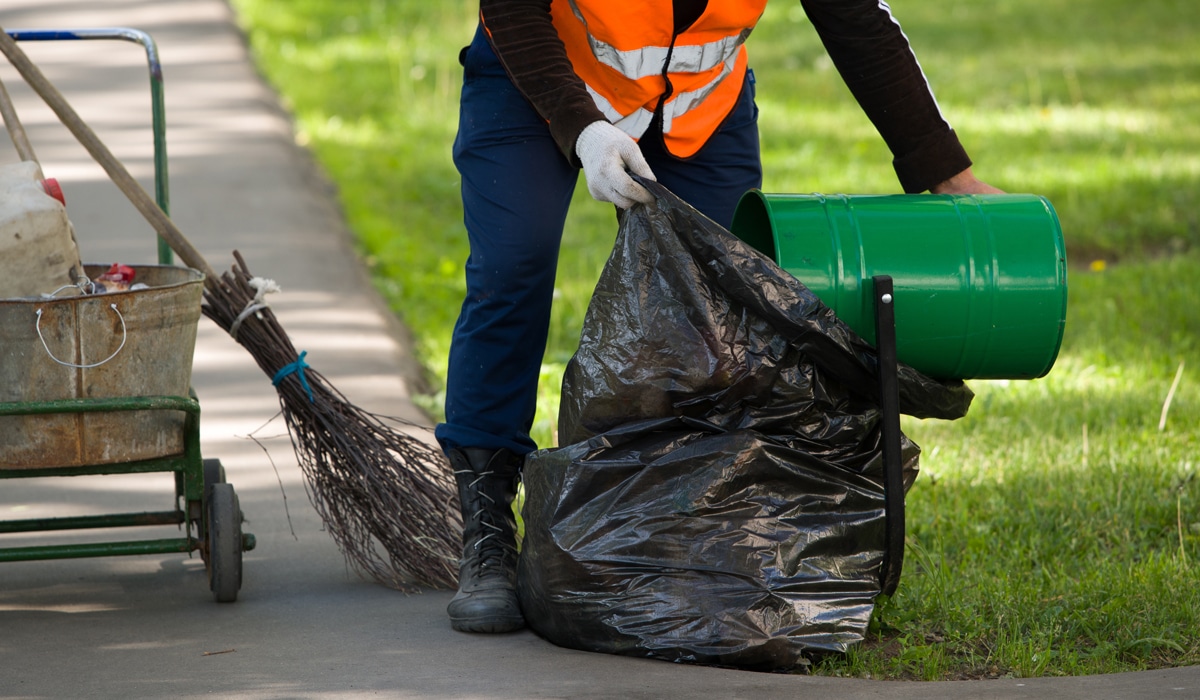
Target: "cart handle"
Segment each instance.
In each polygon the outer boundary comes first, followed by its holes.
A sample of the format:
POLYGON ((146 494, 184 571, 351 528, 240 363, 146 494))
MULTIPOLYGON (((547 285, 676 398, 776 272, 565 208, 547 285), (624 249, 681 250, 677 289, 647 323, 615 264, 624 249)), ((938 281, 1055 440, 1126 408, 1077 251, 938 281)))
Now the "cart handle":
POLYGON ((130 173, 101 141, 7 33, 0 26, 0 49, 33 90, 38 93, 60 120, 109 175, 116 185, 187 266, 198 270, 206 276, 205 285, 211 289, 219 289, 220 279, 206 260, 130 173))
MULTIPOLYGON (((149 72, 155 173, 155 199, 160 208, 169 215, 170 209, 163 82, 163 73, 157 45, 149 34, 141 30, 123 27, 101 28, 47 29, 8 29, 7 33, 16 41, 111 40, 121 40, 139 44, 145 49, 149 72)), ((165 240, 160 237, 158 241, 158 263, 165 265, 173 264, 172 250, 165 240)), ((24 160, 36 160, 31 157, 24 160)))

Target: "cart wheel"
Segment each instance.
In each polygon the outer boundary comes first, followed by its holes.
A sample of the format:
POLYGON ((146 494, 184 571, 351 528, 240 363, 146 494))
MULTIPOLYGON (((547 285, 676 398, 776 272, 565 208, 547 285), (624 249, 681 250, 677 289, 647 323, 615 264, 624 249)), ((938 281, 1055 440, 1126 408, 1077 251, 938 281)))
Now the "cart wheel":
POLYGON ((210 497, 212 485, 226 482, 226 474, 224 468, 219 459, 214 458, 202 459, 204 493, 203 497, 206 504, 210 497))
MULTIPOLYGON (((207 514, 211 498, 212 488, 214 484, 227 482, 224 468, 218 458, 202 459, 203 489, 201 503, 202 512, 207 514)), ((208 566, 209 561, 209 546, 199 548, 202 561, 208 566)), ((207 530, 197 523, 198 530, 207 541, 207 530)), ((201 517, 207 518, 207 515, 201 517)))
POLYGON ((217 602, 236 602, 242 579, 242 515, 237 497, 232 484, 215 482, 212 486, 211 494, 207 505, 208 523, 207 531, 209 552, 208 569, 210 588, 217 602))

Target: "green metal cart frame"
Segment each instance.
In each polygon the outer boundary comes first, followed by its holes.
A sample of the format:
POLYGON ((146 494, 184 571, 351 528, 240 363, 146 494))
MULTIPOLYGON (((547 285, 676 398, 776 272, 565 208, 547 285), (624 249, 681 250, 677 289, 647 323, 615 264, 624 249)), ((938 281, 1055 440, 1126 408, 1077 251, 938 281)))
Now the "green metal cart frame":
MULTIPOLYGON (((0 521, 0 534, 169 525, 182 529, 182 537, 169 538, 0 548, 0 562, 96 557, 100 556, 199 552, 206 566, 210 589, 218 602, 235 602, 242 582, 242 553, 256 547, 254 535, 242 532, 243 516, 234 487, 228 483, 219 459, 202 459, 199 436, 200 406, 193 389, 187 397, 159 396, 0 403, 0 416, 137 411, 182 411, 185 415, 182 453, 141 460, 89 466, 0 470, 0 479, 171 472, 175 474, 175 502, 173 510, 0 521)), ((154 40, 144 31, 126 28, 50 30, 26 29, 7 30, 12 39, 21 41, 94 40, 122 40, 140 44, 145 48, 150 72, 156 202, 168 214, 169 200, 161 65, 154 40)), ((158 239, 159 264, 173 264, 173 254, 165 241, 158 239)))

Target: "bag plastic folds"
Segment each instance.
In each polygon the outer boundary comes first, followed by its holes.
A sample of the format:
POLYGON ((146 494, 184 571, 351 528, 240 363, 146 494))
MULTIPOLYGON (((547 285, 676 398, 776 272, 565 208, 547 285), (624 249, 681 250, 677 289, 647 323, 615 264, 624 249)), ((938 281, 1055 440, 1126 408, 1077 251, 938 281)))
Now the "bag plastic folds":
MULTIPOLYGON (((576 649, 765 670, 781 670, 805 664, 812 653, 841 652, 863 639, 877 595, 885 543, 884 480, 879 423, 877 361, 874 349, 845 325, 799 281, 655 182, 642 181, 656 197, 656 205, 638 205, 623 214, 616 243, 591 300, 578 349, 563 375, 558 447, 529 454, 523 470, 525 535, 518 567, 518 592, 528 626, 552 643, 576 649)), ((937 382, 902 364, 899 370, 900 407, 907 415, 952 419, 965 415, 973 395, 962 382, 937 382)), ((905 489, 915 480, 919 448, 904 437, 905 489)))

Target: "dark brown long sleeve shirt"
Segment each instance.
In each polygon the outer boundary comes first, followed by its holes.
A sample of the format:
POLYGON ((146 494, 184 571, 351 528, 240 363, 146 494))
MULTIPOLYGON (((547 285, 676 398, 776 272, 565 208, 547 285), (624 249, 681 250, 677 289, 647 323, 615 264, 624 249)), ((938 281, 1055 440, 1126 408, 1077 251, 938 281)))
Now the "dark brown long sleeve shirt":
MULTIPOLYGON (((923 192, 972 165, 957 137, 940 112, 925 77, 898 23, 881 0, 800 0, 839 73, 892 152, 895 169, 905 192, 923 192)), ((574 146, 579 134, 588 124, 604 118, 573 69, 550 18, 551 0, 480 0, 481 14, 496 52, 513 81, 548 124, 559 149, 575 163, 574 146)), ((678 0, 675 15, 677 30, 687 26, 702 12, 707 0, 678 0)))

